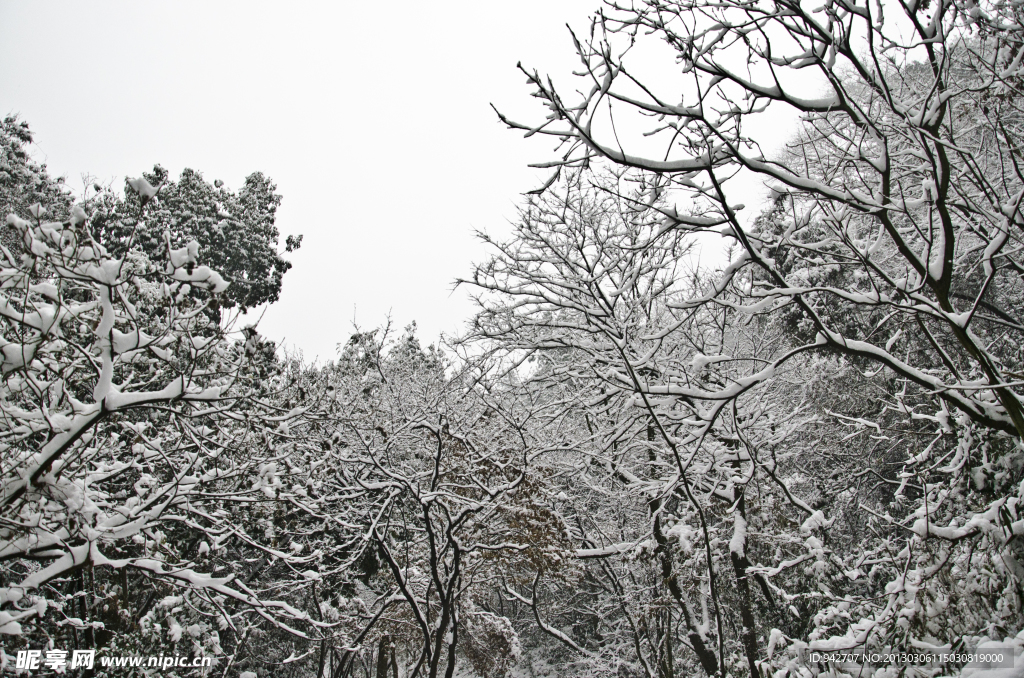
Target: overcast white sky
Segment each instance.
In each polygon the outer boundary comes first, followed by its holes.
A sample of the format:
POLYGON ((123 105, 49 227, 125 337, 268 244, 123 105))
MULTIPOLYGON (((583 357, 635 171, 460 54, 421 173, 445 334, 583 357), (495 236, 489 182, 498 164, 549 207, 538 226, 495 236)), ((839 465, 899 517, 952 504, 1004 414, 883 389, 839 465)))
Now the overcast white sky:
POLYGON ((500 124, 488 103, 526 119, 537 119, 540 111, 515 63, 566 76, 576 64, 566 22, 582 30, 599 0, 548 0, 360 3, 318 2, 23 2, 0 0, 0 115, 19 113, 34 129, 39 159, 77 188, 84 172, 122 188, 125 175, 135 176, 159 163, 176 175, 189 166, 236 189, 256 169, 272 177, 284 199, 277 222, 282 235, 304 234, 303 248, 290 256, 295 266, 286 276, 280 301, 268 309, 259 328, 264 335, 303 351, 307 359, 330 359, 351 331, 354 317, 364 329, 381 324, 389 313, 399 328, 415 319, 425 340, 459 329, 473 310, 464 289, 451 293, 452 281, 487 254, 472 236, 473 229, 504 232, 523 191, 536 187, 542 174, 526 164, 550 158, 551 141, 527 140, 500 124))
POLYGON ((451 294, 451 281, 486 253, 472 238, 472 229, 504 230, 521 192, 535 186, 537 174, 525 165, 548 156, 549 144, 529 143, 499 124, 488 102, 516 111, 537 112, 516 61, 565 74, 574 65, 566 21, 582 27, 598 0, 520 0, 516 2, 268 3, 251 2, 0 2, 0 114, 18 113, 31 124, 42 160, 77 187, 83 171, 123 187, 123 179, 161 163, 175 175, 188 166, 235 188, 255 169, 270 175, 284 197, 277 224, 283 234, 304 233, 303 248, 291 256, 295 266, 286 276, 281 300, 265 313, 261 332, 322 359, 333 357, 336 344, 347 339, 354 316, 366 328, 382 323, 389 312, 398 326, 417 320, 425 340, 459 328, 472 309, 463 290, 451 294))

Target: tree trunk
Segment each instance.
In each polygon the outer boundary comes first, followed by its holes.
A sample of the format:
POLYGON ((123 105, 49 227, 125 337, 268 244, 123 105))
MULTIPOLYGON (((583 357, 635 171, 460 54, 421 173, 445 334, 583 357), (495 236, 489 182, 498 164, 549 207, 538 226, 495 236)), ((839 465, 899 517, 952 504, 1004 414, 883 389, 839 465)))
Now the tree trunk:
POLYGON ((388 635, 383 635, 380 639, 378 646, 376 669, 376 678, 387 678, 387 671, 389 662, 390 638, 388 635))
MULTIPOLYGON (((761 678, 757 667, 758 653, 756 634, 756 624, 752 607, 752 600, 747 569, 749 562, 745 555, 747 541, 744 528, 743 538, 738 546, 740 550, 730 549, 730 555, 736 578, 740 612, 743 627, 740 634, 741 640, 747 659, 751 678, 761 678)), ((736 508, 737 514, 737 519, 745 522, 744 500, 742 495, 736 508)))

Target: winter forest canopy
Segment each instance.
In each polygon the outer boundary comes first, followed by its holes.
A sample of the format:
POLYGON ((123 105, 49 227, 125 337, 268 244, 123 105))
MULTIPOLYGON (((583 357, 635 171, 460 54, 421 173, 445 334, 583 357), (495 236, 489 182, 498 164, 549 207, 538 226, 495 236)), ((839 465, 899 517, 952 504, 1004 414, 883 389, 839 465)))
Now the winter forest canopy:
POLYGON ((278 241, 276 185, 257 171, 235 190, 189 169, 176 178, 158 165, 114 188, 97 185, 75 194, 32 158, 29 122, 8 116, 0 125, 0 360, 0 671, 14 674, 16 653, 27 648, 96 649, 99 656, 209 656, 208 669, 93 668, 84 675, 279 676, 302 678, 602 677, 1021 676, 1024 666, 1024 13, 1019 3, 966 0, 721 0, 645 0, 605 4, 571 40, 579 59, 571 80, 523 67, 536 107, 532 119, 496 114, 508 128, 550 140, 546 182, 525 197, 509 236, 480 235, 490 256, 453 276, 478 305, 463 334, 435 345, 385 324, 341 339, 335 360, 313 364, 283 353, 240 314, 278 298, 301 236, 278 241), (981 669, 958 662, 816 661, 811 651, 893 654, 985 651, 998 646, 1017 656, 1005 668, 981 669), (799 126, 779 152, 757 117, 782 110, 798 113, 799 126), (724 241, 721 265, 702 264, 695 247, 724 241), (740 188, 753 177, 771 189, 761 205, 740 188))

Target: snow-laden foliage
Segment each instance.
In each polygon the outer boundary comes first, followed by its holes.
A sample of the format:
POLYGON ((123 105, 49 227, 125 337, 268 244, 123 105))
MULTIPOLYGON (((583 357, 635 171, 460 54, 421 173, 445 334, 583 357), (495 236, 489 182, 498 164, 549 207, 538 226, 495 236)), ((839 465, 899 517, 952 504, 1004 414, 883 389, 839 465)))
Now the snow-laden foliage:
POLYGON ((302 411, 283 411, 262 401, 260 341, 251 330, 237 342, 208 316, 189 290, 202 288, 212 299, 226 290, 227 281, 199 261, 199 245, 193 241, 178 249, 166 244, 165 262, 156 264, 136 247, 114 259, 87 228, 88 215, 77 206, 67 221, 47 222, 45 210, 37 203, 24 218, 11 214, 6 223, 18 233, 20 249, 0 248, 0 370, 0 511, 0 633, 5 636, 3 663, 17 647, 55 642, 65 647, 131 643, 122 633, 138 628, 136 640, 165 630, 169 644, 186 643, 200 653, 223 654, 217 631, 234 630, 252 615, 299 634, 310 617, 284 600, 289 585, 278 585, 269 599, 235 576, 236 565, 216 565, 231 550, 262 552, 298 568, 305 556, 277 550, 272 542, 247 535, 243 518, 263 499, 274 496, 270 474, 257 472, 274 462, 274 434, 302 411))
MULTIPOLYGON (((210 305, 211 312, 235 308, 245 311, 278 300, 285 274, 292 266, 278 250, 279 233, 275 216, 282 199, 272 181, 259 171, 249 175, 240 190, 230 191, 222 181, 208 182, 195 170, 185 169, 176 182, 170 179, 166 170, 157 164, 152 171, 126 184, 123 198, 108 190, 87 194, 91 209, 90 228, 115 257, 122 257, 130 247, 138 247, 157 263, 165 260, 164 234, 169 232, 172 246, 178 248, 194 240, 204 245, 204 263, 216 269, 231 286, 210 305), (158 200, 149 205, 149 200, 158 196, 158 200)), ((302 236, 287 236, 284 251, 290 252, 300 247, 302 236)))
MULTIPOLYGON (((14 116, 7 116, 0 123, 0 215, 4 218, 11 213, 26 214, 30 205, 39 204, 47 210, 49 218, 53 220, 67 218, 73 202, 62 178, 54 178, 49 175, 44 164, 35 162, 30 153, 33 137, 27 122, 14 116)), ((9 248, 20 246, 15 230, 0 225, 0 241, 9 248)))

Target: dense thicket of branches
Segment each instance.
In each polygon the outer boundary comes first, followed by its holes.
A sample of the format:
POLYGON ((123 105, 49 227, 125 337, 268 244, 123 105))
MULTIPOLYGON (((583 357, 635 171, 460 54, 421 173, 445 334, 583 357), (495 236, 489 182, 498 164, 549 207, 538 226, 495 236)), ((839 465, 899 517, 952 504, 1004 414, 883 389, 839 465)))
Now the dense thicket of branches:
MULTIPOLYGON (((598 435, 609 479, 642 491, 649 510, 628 543, 650 543, 664 585, 642 587, 664 608, 621 608, 629 632, 616 654, 643 675, 675 675, 680 647, 709 674, 800 672, 803 649, 910 649, 1002 640, 1021 631, 1022 484, 1021 280, 1020 63, 1022 28, 1015 10, 1002 5, 906 2, 888 7, 842 1, 811 7, 787 1, 706 3, 653 1, 627 7, 610 2, 577 45, 585 86, 574 100, 534 72, 527 75, 549 113, 543 122, 509 125, 559 140, 557 172, 509 242, 473 281, 488 291, 478 332, 511 350, 555 355, 556 372, 593 382, 588 390, 637 413, 598 435), (680 275, 682 234, 717 232, 733 243, 731 259, 720 273, 680 275), (782 153, 766 156, 749 120, 782 107, 801 113, 801 131, 782 153), (678 66, 675 78, 653 78, 630 66, 635 43, 659 38, 678 66), (756 219, 744 220, 730 187, 739 175, 764 177, 774 196, 756 219), (682 560, 667 531, 678 531, 683 549, 701 557, 682 560), (614 183, 594 171, 603 165, 618 167, 614 183), (694 614, 694 598, 709 612, 694 614)), ((612 565, 600 565, 606 588, 626 596, 612 565)), ((623 548, 605 536, 594 559, 623 548)))
POLYGON ((1005 646, 1024 670, 1024 259, 1021 86, 1024 27, 1013 5, 826 0, 813 8, 788 0, 648 0, 631 6, 608 2, 584 37, 574 36, 585 86, 571 98, 535 72, 527 74, 548 117, 511 126, 558 141, 551 180, 526 200, 508 238, 482 237, 491 254, 461 283, 480 303, 468 331, 444 350, 420 344, 414 329, 356 331, 326 366, 288 359, 222 310, 275 300, 287 265, 276 250, 274 186, 257 173, 235 194, 188 171, 175 183, 159 172, 130 181, 126 197, 105 193, 78 202, 28 158, 28 127, 5 120, 0 196, 14 213, 0 258, 1 357, 0 662, 22 647, 95 648, 101 652, 211 656, 209 675, 342 677, 673 676, 961 675, 960 664, 817 663, 810 649, 892 653, 1005 646), (799 131, 781 152, 765 155, 751 119, 781 107, 800 112, 799 131), (732 188, 742 176, 761 176, 772 192, 746 219, 732 188), (694 246, 723 243, 720 266, 701 265, 694 246), (655 76, 641 70, 658 51, 675 70, 655 76))

